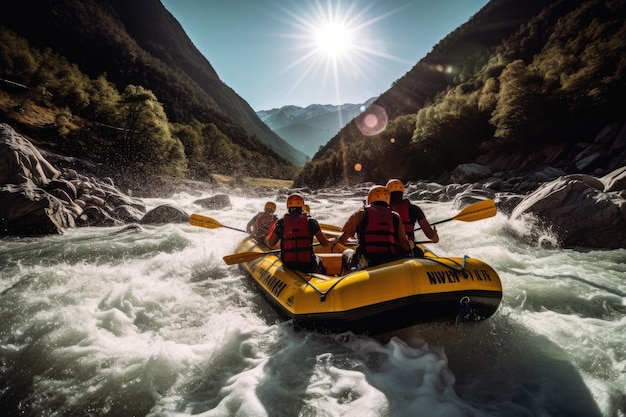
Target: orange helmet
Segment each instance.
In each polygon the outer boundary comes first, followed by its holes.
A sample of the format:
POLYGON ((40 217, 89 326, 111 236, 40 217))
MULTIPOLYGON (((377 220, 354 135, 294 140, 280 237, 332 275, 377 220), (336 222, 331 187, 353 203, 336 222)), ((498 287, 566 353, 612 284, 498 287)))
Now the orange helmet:
POLYGON ((303 208, 305 204, 304 199, 304 198, 301 194, 297 193, 292 193, 294 194, 289 195, 287 199, 287 209, 294 207, 298 207, 303 208))
POLYGON ((310 207, 306 204, 304 204, 303 209, 304 212, 309 213, 310 213, 310 207))
POLYGON ((387 182, 386 187, 390 193, 393 192, 400 192, 404 193, 405 189, 404 185, 402 181, 398 179, 391 179, 387 182))
POLYGON ((269 201, 265 203, 264 210, 271 210, 271 212, 275 212, 276 208, 276 204, 273 202, 269 201))
POLYGON ((375 185, 369 190, 367 200, 367 204, 369 205, 375 202, 379 201, 384 202, 389 205, 390 201, 390 193, 388 189, 384 186, 380 185, 375 185))

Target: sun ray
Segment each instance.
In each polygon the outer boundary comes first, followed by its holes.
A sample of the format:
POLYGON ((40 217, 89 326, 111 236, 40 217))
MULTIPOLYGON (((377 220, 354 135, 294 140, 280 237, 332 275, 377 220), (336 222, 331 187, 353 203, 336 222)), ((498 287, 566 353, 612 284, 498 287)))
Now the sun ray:
POLYGON ((330 87, 337 105, 343 103, 342 94, 342 86, 349 83, 361 83, 365 86, 376 73, 384 68, 384 59, 408 64, 412 63, 387 53, 378 39, 371 37, 370 31, 377 23, 402 10, 410 4, 380 13, 374 12, 374 2, 361 8, 357 1, 345 2, 338 0, 317 0, 304 6, 296 4, 294 8, 288 9, 284 6, 278 6, 284 14, 283 20, 293 27, 294 31, 283 36, 294 41, 294 49, 302 51, 297 58, 279 71, 277 76, 290 71, 301 71, 286 95, 295 94, 300 86, 316 74, 322 81, 320 88, 330 87))

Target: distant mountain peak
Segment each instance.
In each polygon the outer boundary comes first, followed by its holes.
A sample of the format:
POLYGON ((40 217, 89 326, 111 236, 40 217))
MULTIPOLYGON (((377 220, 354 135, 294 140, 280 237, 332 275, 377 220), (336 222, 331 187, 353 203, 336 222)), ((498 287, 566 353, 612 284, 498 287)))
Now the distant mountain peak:
POLYGON ((311 157, 316 153, 320 146, 324 145, 350 121, 357 116, 377 98, 371 98, 363 103, 348 103, 339 105, 327 104, 311 104, 305 107, 293 105, 287 105, 269 110, 262 110, 256 112, 260 119, 273 131, 292 146, 311 157))

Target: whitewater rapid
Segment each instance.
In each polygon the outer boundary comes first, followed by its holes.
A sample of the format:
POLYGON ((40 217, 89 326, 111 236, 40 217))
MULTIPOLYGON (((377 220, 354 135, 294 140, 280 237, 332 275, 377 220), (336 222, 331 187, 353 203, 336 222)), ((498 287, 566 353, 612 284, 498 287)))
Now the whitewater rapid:
MULTIPOLYGON (((182 224, 76 229, 57 236, 0 239, 0 407, 7 416, 413 416, 581 416, 626 417, 626 251, 553 249, 531 246, 513 236, 523 234, 528 225, 512 222, 501 213, 495 217, 475 222, 450 221, 438 226, 441 243, 429 246, 438 256, 471 256, 489 263, 500 275, 503 285, 503 304, 495 316, 482 323, 420 325, 374 338, 349 334, 331 335, 298 331, 288 322, 281 322, 237 266, 226 266, 220 258, 233 252, 244 233, 226 228, 208 229, 182 224)), ((244 229, 247 221, 271 199, 283 210, 284 192, 258 189, 236 190, 213 189, 179 194, 171 198, 143 200, 149 209, 164 203, 213 218, 227 226, 244 229), (194 200, 225 192, 230 195, 231 209, 207 210, 194 204, 194 200)), ((322 223, 340 226, 363 202, 353 191, 305 195, 313 216, 322 223)), ((449 203, 418 202, 431 221, 452 218, 458 211, 449 203)))

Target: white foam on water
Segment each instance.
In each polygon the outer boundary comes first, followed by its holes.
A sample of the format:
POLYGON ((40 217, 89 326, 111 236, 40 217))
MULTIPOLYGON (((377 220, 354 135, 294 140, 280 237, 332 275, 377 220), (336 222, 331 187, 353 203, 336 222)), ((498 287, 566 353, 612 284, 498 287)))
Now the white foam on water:
MULTIPOLYGON (((437 225, 442 242, 428 246, 439 256, 468 256, 484 260, 500 274, 504 291, 503 305, 496 315, 485 322, 456 326, 450 323, 421 325, 375 338, 350 335, 328 335, 298 331, 277 316, 236 265, 226 266, 221 257, 234 252, 245 233, 227 228, 206 229, 185 224, 146 226, 124 231, 120 228, 88 228, 72 230, 60 236, 0 240, 0 290, 0 379, 5 387, 0 395, 8 409, 55 415, 90 413, 94 415, 209 416, 317 415, 334 416, 526 416, 530 415, 611 416, 625 415, 626 321, 626 251, 577 251, 521 241, 510 233, 511 223, 503 213, 491 218, 473 222, 451 221, 437 225)), ((208 191, 183 193, 172 199, 145 199, 149 207, 166 204, 214 218, 223 225, 243 229, 249 219, 269 200, 277 202, 279 215, 284 212, 285 192, 252 190, 229 193, 232 208, 206 210, 192 202, 216 193, 208 191)), ((343 190, 308 198, 312 213, 321 223, 340 225, 363 203, 359 194, 343 190)), ((448 203, 431 203, 422 205, 431 222, 452 217, 459 212, 448 203)))

